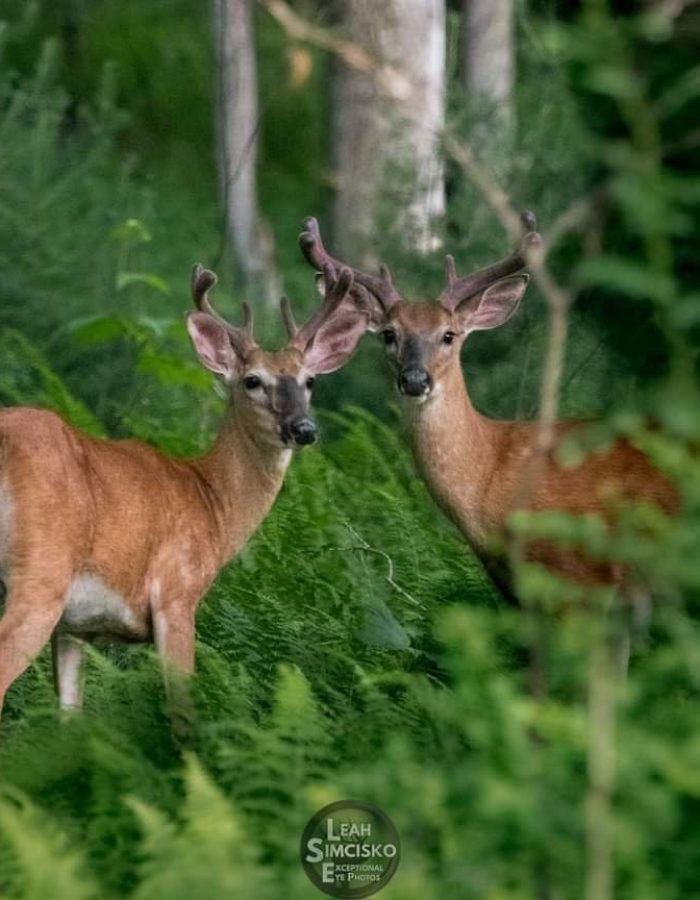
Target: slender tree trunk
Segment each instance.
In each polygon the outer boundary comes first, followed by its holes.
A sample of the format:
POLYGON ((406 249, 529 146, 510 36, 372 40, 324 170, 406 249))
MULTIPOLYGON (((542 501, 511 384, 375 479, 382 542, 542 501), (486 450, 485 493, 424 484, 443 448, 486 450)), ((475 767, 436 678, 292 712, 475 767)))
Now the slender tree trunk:
POLYGON ((333 111, 333 152, 335 198, 333 216, 334 243, 339 253, 364 263, 376 225, 378 208, 383 200, 390 204, 408 247, 422 252, 437 245, 435 226, 445 209, 443 166, 439 150, 439 133, 444 123, 445 89, 445 0, 343 0, 345 31, 350 38, 367 49, 376 59, 393 67, 410 84, 410 117, 403 116, 397 103, 383 95, 371 78, 338 63, 333 111), (391 168, 404 172, 398 189, 389 190, 386 180, 391 168))
POLYGON ((275 265, 272 233, 261 217, 258 205, 256 173, 258 130, 260 124, 253 16, 253 0, 214 0, 214 16, 218 79, 217 116, 219 167, 227 230, 229 235, 238 278, 244 289, 269 304, 277 301, 279 288, 275 265))
POLYGON ((481 154, 487 155, 501 147, 505 156, 511 141, 515 124, 513 93, 515 69, 515 58, 513 16, 513 0, 464 0, 464 22, 466 31, 463 64, 463 84, 474 105, 478 118, 472 138, 472 143, 481 154))

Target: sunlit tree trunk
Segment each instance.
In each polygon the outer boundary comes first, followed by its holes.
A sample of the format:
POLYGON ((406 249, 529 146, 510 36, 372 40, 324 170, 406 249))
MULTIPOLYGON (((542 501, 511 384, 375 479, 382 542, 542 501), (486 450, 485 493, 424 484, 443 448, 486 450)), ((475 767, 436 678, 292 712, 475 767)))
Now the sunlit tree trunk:
POLYGON ((214 0, 214 17, 218 80, 217 113, 219 167, 227 230, 230 238, 237 275, 241 284, 250 294, 270 303, 277 302, 278 282, 275 266, 272 233, 261 217, 258 204, 256 173, 258 131, 259 127, 258 91, 253 18, 253 0, 214 0))
POLYGON ((363 261, 375 229, 377 210, 383 200, 390 205, 407 246, 422 252, 436 245, 436 227, 445 209, 443 166, 439 150, 439 133, 444 123, 445 89, 445 0, 343 0, 344 30, 349 37, 369 51, 372 56, 398 73, 407 87, 409 116, 403 114, 399 102, 386 96, 373 79, 339 62, 336 76, 333 109, 334 214, 334 243, 341 254, 363 261), (386 196, 386 177, 390 169, 406 172, 390 196, 386 196))
POLYGON ((485 155, 501 147, 506 153, 514 131, 514 108, 513 91, 515 71, 513 21, 513 0, 464 0, 464 19, 465 31, 463 67, 463 84, 472 101, 477 116, 472 142, 478 151, 485 155))

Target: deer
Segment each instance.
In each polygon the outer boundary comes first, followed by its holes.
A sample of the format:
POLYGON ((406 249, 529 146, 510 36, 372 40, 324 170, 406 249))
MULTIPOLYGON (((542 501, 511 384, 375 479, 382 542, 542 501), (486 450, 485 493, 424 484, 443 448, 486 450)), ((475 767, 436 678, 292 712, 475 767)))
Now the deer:
MULTIPOLYGON (((354 283, 344 302, 366 312, 369 331, 380 332, 394 371, 404 425, 418 470, 435 502, 456 526, 510 603, 519 603, 513 591, 513 571, 507 548, 509 515, 522 507, 531 511, 557 510, 575 514, 595 514, 610 522, 616 503, 629 499, 650 501, 673 515, 679 502, 672 484, 629 439, 620 438, 606 451, 590 453, 579 465, 564 467, 557 453, 563 441, 585 422, 556 421, 554 438, 537 467, 539 429, 536 422, 495 420, 479 413, 470 400, 460 361, 461 349, 470 333, 504 326, 515 314, 528 286, 527 262, 529 254, 541 250, 543 243, 532 212, 521 215, 523 235, 518 247, 502 260, 459 278, 453 256, 446 256, 446 285, 435 302, 409 302, 398 293, 386 265, 376 275, 351 267, 354 283)), ((525 559, 542 565, 576 585, 622 585, 626 572, 619 564, 593 560, 578 552, 566 552, 549 542, 533 540, 526 545, 525 559)), ((303 256, 315 271, 342 265, 325 250, 316 218, 308 218, 299 239, 303 256)))
POLYGON ((81 665, 86 642, 102 639, 153 643, 166 670, 186 676, 195 669, 195 608, 223 566, 239 553, 269 512, 281 488, 294 450, 315 443, 318 431, 308 409, 315 377, 336 371, 349 359, 366 328, 365 315, 345 302, 353 280, 350 270, 326 267, 326 297, 304 325, 297 327, 288 298, 280 300, 289 343, 281 350, 265 351, 254 340, 251 307, 243 303, 244 322, 239 328, 216 313, 209 295, 218 278, 198 264, 193 270, 192 291, 195 308, 186 316, 186 326, 199 361, 221 381, 229 398, 217 437, 206 453, 193 458, 174 458, 139 440, 105 440, 83 434, 50 410, 11 407, 0 411, 0 576, 6 604, 0 624, 0 711, 8 689, 51 639, 57 695, 61 709, 77 709, 82 705, 81 665))

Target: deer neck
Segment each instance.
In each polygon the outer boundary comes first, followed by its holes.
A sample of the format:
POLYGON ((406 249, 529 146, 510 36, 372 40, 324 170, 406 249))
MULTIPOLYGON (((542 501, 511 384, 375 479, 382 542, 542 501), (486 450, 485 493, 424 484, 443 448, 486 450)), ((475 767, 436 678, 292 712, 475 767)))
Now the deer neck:
POLYGON ((191 463, 200 480, 204 502, 213 521, 215 532, 219 537, 221 564, 233 558, 257 529, 271 508, 281 488, 292 454, 291 449, 274 446, 259 439, 247 429, 232 404, 223 419, 220 431, 210 451, 191 463))
POLYGON ((474 408, 468 395, 460 363, 457 358, 424 403, 403 402, 404 416, 417 467, 435 501, 460 529, 475 548, 483 545, 495 523, 488 507, 488 489, 493 477, 493 460, 497 458, 496 447, 499 435, 499 423, 480 415, 474 408))

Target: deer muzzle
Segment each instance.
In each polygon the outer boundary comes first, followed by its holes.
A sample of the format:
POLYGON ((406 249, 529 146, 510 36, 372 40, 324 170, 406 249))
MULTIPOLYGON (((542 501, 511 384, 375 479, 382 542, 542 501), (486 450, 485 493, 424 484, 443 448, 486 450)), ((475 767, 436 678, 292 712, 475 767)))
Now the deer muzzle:
POLYGON ((408 334, 404 340, 399 359, 397 382, 398 389, 402 394, 412 397, 421 397, 427 395, 432 390, 433 380, 424 363, 424 346, 419 336, 414 334, 408 334))
POLYGON ((414 367, 406 369, 402 369, 399 374, 398 379, 398 387, 400 392, 408 396, 419 397, 427 394, 432 390, 433 382, 431 375, 427 370, 421 367, 414 367))
POLYGON ((283 430, 283 436, 285 431, 290 435, 287 439, 299 446, 307 446, 315 443, 318 437, 317 427, 313 421, 307 417, 289 423, 285 423, 283 430))

